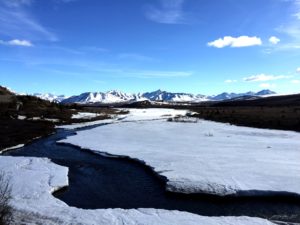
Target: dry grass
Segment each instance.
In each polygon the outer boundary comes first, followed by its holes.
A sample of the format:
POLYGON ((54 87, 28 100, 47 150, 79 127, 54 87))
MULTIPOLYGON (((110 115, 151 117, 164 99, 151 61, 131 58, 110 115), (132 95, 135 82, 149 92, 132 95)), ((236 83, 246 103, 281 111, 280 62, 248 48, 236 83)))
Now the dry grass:
POLYGON ((112 108, 88 107, 77 105, 71 105, 67 106, 43 100, 33 96, 0 95, 0 150, 9 147, 26 143, 37 137, 49 135, 55 131, 55 125, 67 124, 85 122, 97 120, 109 119, 113 115, 127 113, 125 112, 121 112, 112 108), (98 113, 100 116, 88 119, 73 119, 71 114, 75 114, 78 112, 91 112, 98 113), (23 116, 24 120, 20 120, 18 116, 23 116), (39 118, 36 122, 31 118, 39 118), (47 121, 47 119, 55 119, 55 121, 47 121), (8 102, 7 99, 11 99, 8 102))
POLYGON ((243 107, 205 107, 192 109, 193 111, 199 113, 191 116, 195 117, 222 122, 227 122, 233 124, 261 128, 280 129, 285 130, 289 130, 300 131, 300 107, 294 106, 287 106, 273 107, 261 106, 243 107))
POLYGON ((10 223, 12 220, 12 209, 10 205, 11 195, 11 186, 9 177, 8 177, 2 172, 0 172, 0 223, 1 225, 5 225, 10 224, 10 223))

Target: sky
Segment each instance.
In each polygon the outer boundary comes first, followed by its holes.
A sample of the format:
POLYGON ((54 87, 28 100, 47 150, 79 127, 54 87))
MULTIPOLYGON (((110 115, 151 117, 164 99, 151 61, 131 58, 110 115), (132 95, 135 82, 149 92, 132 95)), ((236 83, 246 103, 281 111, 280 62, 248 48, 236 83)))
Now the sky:
POLYGON ((119 90, 131 93, 159 90, 209 95, 224 92, 235 92, 258 91, 264 89, 270 89, 279 93, 300 93, 300 0, 93 0, 0 0, 0 84, 21 93, 48 93, 74 95, 89 91, 98 91, 119 90))

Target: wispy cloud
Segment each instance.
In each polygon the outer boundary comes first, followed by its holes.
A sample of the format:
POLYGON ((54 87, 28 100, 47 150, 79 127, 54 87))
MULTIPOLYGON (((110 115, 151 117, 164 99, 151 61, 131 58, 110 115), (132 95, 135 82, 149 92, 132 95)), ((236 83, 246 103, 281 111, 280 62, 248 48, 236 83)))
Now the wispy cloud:
POLYGON ((108 82, 101 80, 93 80, 93 82, 100 84, 106 84, 108 82))
POLYGON ((118 68, 110 68, 109 66, 105 69, 105 65, 99 66, 100 67, 87 65, 85 66, 77 66, 76 72, 74 69, 75 66, 69 69, 47 69, 43 68, 43 70, 52 73, 62 75, 66 75, 86 77, 86 74, 91 74, 95 77, 101 73, 101 77, 107 76, 111 78, 127 78, 148 79, 163 79, 180 78, 184 78, 192 76, 193 72, 187 71, 171 71, 149 70, 134 69, 118 68))
POLYGON ((296 70, 297 73, 300 73, 300 68, 299 66, 296 70))
POLYGON ((291 50, 295 49, 296 50, 300 48, 300 1, 298 0, 285 0, 291 3, 291 13, 288 22, 286 22, 277 27, 276 30, 277 31, 288 36, 290 38, 289 42, 278 47, 278 50, 291 50))
POLYGON ((300 84, 300 80, 291 80, 291 83, 294 84, 300 84))
POLYGON ((57 54, 64 53, 66 53, 74 55, 83 55, 85 53, 84 50, 74 48, 70 48, 62 46, 56 45, 41 45, 38 47, 42 50, 57 52, 57 54))
POLYGON ((100 68, 95 70, 96 71, 103 73, 108 73, 113 76, 120 77, 128 77, 145 79, 146 78, 182 78, 192 76, 193 72, 189 71, 168 71, 154 70, 150 70, 130 69, 126 69, 120 68, 116 69, 112 68, 100 68))
MULTIPOLYGON (((0 0, 0 4, 7 5, 5 6, 12 7, 16 7, 29 6, 35 2, 36 1, 38 0, 0 0)), ((58 3, 68 3, 73 2, 78 0, 52 0, 55 4, 55 2, 58 3)))
POLYGON ((241 47, 246 47, 253 46, 262 45, 262 40, 259 38, 255 36, 254 37, 244 36, 234 37, 230 36, 226 36, 222 38, 220 38, 218 39, 208 43, 208 46, 213 47, 219 48, 230 47, 236 47, 234 48, 241 47))
POLYGON ((78 0, 53 0, 57 2, 68 3, 73 2, 78 0))
POLYGON ((188 77, 192 75, 193 73, 189 71, 166 71, 144 70, 139 70, 135 71, 124 71, 123 74, 129 76, 131 76, 137 78, 167 78, 184 77, 188 77))
POLYGON ((171 24, 180 24, 185 23, 185 21, 183 9, 184 0, 160 0, 160 6, 148 5, 146 8, 145 16, 150 20, 151 20, 158 23, 171 24))
POLYGON ((121 53, 116 56, 120 59, 125 59, 139 61, 153 61, 154 59, 150 57, 144 55, 133 53, 121 53))
POLYGON ((28 47, 32 47, 33 45, 30 41, 26 40, 12 39, 14 40, 6 41, 0 40, 0 44, 4 45, 15 46, 21 46, 28 47))
POLYGON ((34 2, 33 1, 27 0, 0 0, 0 34, 13 38, 19 37, 17 38, 36 40, 42 40, 55 41, 58 39, 55 34, 50 31, 45 27, 39 23, 39 22, 31 13, 26 7, 29 6, 34 2))
POLYGON ((223 82, 227 83, 236 83, 238 81, 236 80, 228 79, 223 82))
POLYGON ((88 51, 100 53, 100 52, 102 53, 109 52, 110 50, 106 48, 99 47, 93 46, 86 46, 79 48, 84 51, 88 51))
POLYGON ((49 69, 42 69, 45 71, 52 73, 63 75, 78 76, 82 76, 86 77, 84 73, 69 71, 71 70, 65 70, 49 69))
POLYGON ((2 4, 8 7, 15 7, 28 6, 32 4, 33 0, 0 0, 0 4, 2 4))
MULTIPOLYGON (((62 57, 58 56, 60 54, 55 54, 57 57, 46 58, 34 56, 35 57, 30 57, 26 53, 25 57, 17 59, 19 63, 22 63, 28 66, 38 69, 48 70, 48 72, 58 74, 70 75, 86 77, 87 74, 95 76, 101 75, 101 77, 122 78, 152 79, 159 79, 186 78, 191 76, 195 73, 193 71, 185 70, 159 70, 151 69, 149 70, 136 68, 132 67, 128 67, 128 65, 118 64, 102 61, 86 60, 85 57, 81 57, 77 54, 68 54, 69 58, 62 57)), ((9 61, 12 59, 0 59, 0 60, 9 61)), ((48 51, 52 51, 49 48, 48 51)))
POLYGON ((258 86, 261 88, 275 88, 276 86, 276 84, 266 83, 262 83, 258 86))
POLYGON ((271 75, 261 74, 257 74, 259 75, 255 75, 243 78, 244 81, 251 82, 258 82, 267 81, 283 79, 288 79, 292 77, 293 76, 279 75, 271 75))

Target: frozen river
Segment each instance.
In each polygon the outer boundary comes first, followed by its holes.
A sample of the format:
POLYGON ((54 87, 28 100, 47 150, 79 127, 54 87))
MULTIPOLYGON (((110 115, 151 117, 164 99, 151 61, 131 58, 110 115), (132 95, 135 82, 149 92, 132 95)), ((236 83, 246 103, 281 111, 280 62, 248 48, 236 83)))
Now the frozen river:
POLYGON ((210 195, 198 194, 180 194, 170 193, 165 191, 165 180, 156 176, 152 170, 144 165, 136 161, 124 158, 109 158, 98 155, 71 145, 58 144, 57 141, 74 134, 73 130, 58 129, 58 132, 52 136, 35 141, 31 144, 17 150, 6 153, 6 155, 17 156, 23 156, 44 157, 49 158, 55 163, 69 168, 69 186, 65 189, 55 193, 55 196, 68 204, 79 208, 90 209, 121 208, 127 209, 136 208, 150 208, 179 210, 201 215, 214 216, 253 216, 277 220, 300 221, 295 215, 300 215, 300 198, 295 196, 259 197, 219 197, 210 195))

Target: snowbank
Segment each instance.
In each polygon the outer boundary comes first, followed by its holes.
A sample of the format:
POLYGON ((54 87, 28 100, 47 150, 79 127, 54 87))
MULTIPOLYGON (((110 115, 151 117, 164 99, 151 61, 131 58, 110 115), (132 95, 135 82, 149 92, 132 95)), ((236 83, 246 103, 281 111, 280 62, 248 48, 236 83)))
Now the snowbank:
POLYGON ((130 113, 123 115, 124 114, 118 115, 116 116, 111 119, 100 120, 94 121, 89 122, 79 123, 68 125, 56 126, 57 128, 70 129, 77 129, 90 126, 99 125, 110 123, 115 123, 133 121, 149 120, 153 120, 164 119, 177 116, 180 115, 185 115, 189 111, 185 110, 163 109, 155 109, 157 108, 149 109, 127 109, 123 108, 118 110, 123 111, 127 111, 130 113))
POLYGON ((71 118, 74 119, 90 119, 98 116, 101 114, 86 112, 80 112, 76 114, 73 114, 71 118))
POLYGON ((19 144, 17 145, 3 149, 1 150, 0 148, 0 154, 4 153, 3 152, 12 150, 23 147, 25 145, 23 144, 19 144))
POLYGON ((168 179, 167 189, 174 192, 193 193, 206 193, 220 195, 240 194, 244 195, 269 194, 276 192, 300 194, 300 133, 292 132, 232 126, 227 124, 207 121, 201 121, 197 123, 183 123, 169 122, 165 120, 155 121, 137 121, 141 118, 151 117, 153 111, 148 114, 148 110, 133 110, 131 115, 127 116, 127 120, 136 122, 117 123, 78 132, 76 136, 71 136, 61 142, 72 144, 98 152, 104 152, 115 155, 128 156, 142 161, 153 168, 156 172, 168 179))
POLYGON ((22 115, 18 115, 17 119, 20 120, 24 120, 28 117, 22 115))
POLYGON ((11 177, 12 188, 12 199, 11 203, 15 210, 15 224, 86 224, 117 225, 121 224, 126 225, 154 225, 158 224, 163 225, 200 225, 198 224, 213 225, 223 224, 230 225, 250 225, 254 224, 263 225, 271 225, 272 223, 264 219, 245 217, 208 217, 200 216, 185 212, 163 210, 157 209, 133 209, 129 210, 119 209, 109 209, 85 210, 67 206, 66 204, 52 196, 52 192, 64 186, 68 185, 68 178, 67 180, 68 169, 50 162, 50 160, 41 158, 17 157, 0 156, 0 169, 11 177))
POLYGON ((128 109, 129 112, 124 119, 124 121, 136 121, 149 120, 153 120, 164 119, 173 117, 178 116, 185 116, 188 111, 189 110, 184 110, 164 109, 156 108, 152 108, 150 109, 128 109))
POLYGON ((105 119, 103 120, 99 120, 88 122, 77 123, 66 125, 62 125, 56 126, 56 128, 67 129, 76 129, 92 126, 105 124, 112 123, 116 121, 116 119, 105 119))

